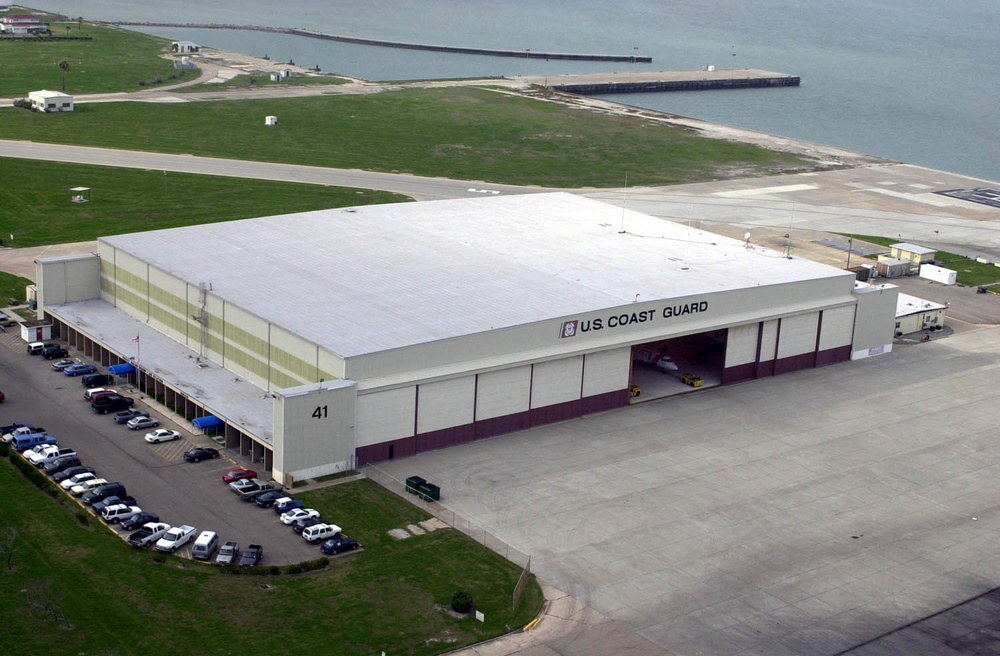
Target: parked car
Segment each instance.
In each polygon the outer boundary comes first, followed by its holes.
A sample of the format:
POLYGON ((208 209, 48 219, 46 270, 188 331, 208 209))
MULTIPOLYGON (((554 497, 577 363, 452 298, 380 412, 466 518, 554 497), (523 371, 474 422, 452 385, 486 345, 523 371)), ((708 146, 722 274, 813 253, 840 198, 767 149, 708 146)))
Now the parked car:
POLYGON ((95 513, 100 514, 107 507, 112 505, 123 504, 129 506, 137 506, 138 504, 136 499, 131 496, 127 496, 111 495, 100 501, 93 504, 92 508, 95 513))
POLYGON ((10 444, 12 449, 20 454, 37 446, 50 445, 54 445, 58 443, 58 438, 52 435, 45 433, 32 433, 26 434, 18 435, 12 439, 10 444))
POLYGON ((335 524, 320 523, 305 529, 301 534, 302 538, 311 543, 314 543, 336 537, 341 533, 341 528, 335 524))
POLYGON ((222 480, 226 483, 231 483, 238 480, 249 478, 256 478, 258 475, 256 471, 241 467, 236 469, 235 469, 228 472, 222 476, 222 480))
POLYGON ((297 520, 302 519, 318 517, 320 516, 320 512, 314 509, 298 508, 299 509, 290 510, 280 515, 280 520, 283 524, 290 525, 297 520))
POLYGON ((65 348, 59 345, 53 345, 43 349, 41 354, 44 359, 51 360, 61 358, 65 358, 69 356, 69 351, 65 348))
POLYGON ((39 457, 32 459, 32 463, 39 468, 43 468, 48 464, 58 459, 78 455, 73 448, 59 448, 54 452, 49 452, 39 457))
POLYGON ((238 543, 234 541, 227 541, 219 550, 218 554, 215 560, 215 565, 235 565, 239 560, 240 556, 240 552, 238 543))
POLYGON ((5 327, 10 327, 14 326, 17 322, 4 312, 0 311, 0 326, 5 327))
POLYGON ((239 493, 242 491, 259 489, 259 479, 240 479, 229 484, 230 489, 235 493, 239 493))
POLYGON ((258 507, 265 508, 271 508, 277 499, 284 497, 287 494, 283 491, 277 490, 273 490, 260 494, 253 498, 258 507))
POLYGON ((57 371, 62 371, 67 367, 75 364, 75 361, 71 359, 61 359, 51 364, 52 368, 57 371))
POLYGON ((304 507, 303 502, 292 497, 281 497, 275 501, 272 507, 276 514, 280 515, 291 510, 304 507))
POLYGON ((277 483, 272 481, 262 481, 259 479, 245 479, 230 485, 237 485, 248 481, 252 481, 253 485, 246 485, 234 490, 236 494, 243 500, 248 502, 260 494, 272 491, 280 490, 281 486, 277 483))
POLYGON ((172 528, 165 533, 155 544, 155 549, 162 552, 173 553, 185 544, 193 539, 197 530, 195 527, 188 525, 181 525, 172 528))
POLYGON ((39 434, 43 434, 46 432, 44 428, 36 427, 29 425, 18 425, 5 433, 4 433, 1 439, 5 443, 11 443, 16 438, 23 435, 39 434))
POLYGON ((131 506, 124 504, 115 504, 104 507, 101 511, 101 516, 104 521, 110 524, 117 523, 122 519, 141 512, 141 508, 137 506, 131 506))
POLYGON ((196 463, 206 459, 214 459, 219 457, 220 453, 217 449, 211 448, 200 448, 192 449, 184 453, 183 456, 186 461, 196 463))
POLYGON ((93 388, 100 387, 112 384, 114 381, 114 376, 107 374, 94 373, 85 376, 80 380, 85 388, 93 388))
MULTIPOLYGON (((97 478, 96 474, 92 468, 84 467, 80 467, 81 471, 75 473, 57 481, 62 489, 70 491, 73 487, 93 478, 97 478)), ((54 477, 54 481, 60 475, 67 474, 67 470, 54 477)))
POLYGON ((46 347, 53 346, 56 345, 52 343, 36 342, 32 342, 26 345, 26 352, 30 355, 40 355, 46 347))
POLYGON ((264 550, 262 545, 250 544, 243 553, 238 565, 241 567, 250 567, 258 565, 262 559, 264 550))
POLYGON ((31 463, 35 464, 42 459, 54 454, 58 454, 60 450, 59 446, 55 444, 41 444, 26 450, 22 453, 23 457, 31 463))
POLYGON ((355 539, 347 536, 342 537, 329 539, 323 542, 320 546, 322 553, 329 555, 334 555, 344 551, 356 550, 360 545, 355 539))
POLYGON ((133 419, 139 417, 148 417, 149 413, 143 410, 129 409, 114 414, 113 416, 115 423, 124 424, 133 419))
POLYGON ((321 523, 323 523, 321 518, 317 517, 308 518, 297 520, 291 524, 293 532, 297 534, 301 534, 303 530, 311 526, 321 523))
POLYGON ((71 467, 79 466, 82 464, 78 456, 74 454, 75 455, 68 455, 54 459, 44 464, 43 469, 44 472, 51 475, 71 467))
POLYGON ((95 366, 91 364, 77 363, 63 369, 63 373, 68 376, 75 377, 75 376, 93 373, 97 370, 95 366))
POLYGON ((108 482, 105 478, 91 478, 71 487, 70 492, 73 496, 80 497, 85 493, 108 482))
POLYGON ((111 482, 92 488, 81 495, 81 500, 84 504, 89 505, 102 501, 106 498, 113 495, 120 496, 125 496, 127 492, 125 486, 119 482, 111 482))
POLYGON ((126 422, 127 427, 132 430, 137 430, 155 428, 159 426, 159 422, 157 419, 149 417, 147 414, 143 416, 134 417, 126 422))
POLYGON ((114 389, 102 388, 87 389, 84 394, 84 399, 88 401, 93 402, 102 397, 114 394, 118 394, 118 391, 114 389))
POLYGON ((121 411, 130 408, 134 403, 134 399, 117 394, 110 394, 94 399, 91 403, 91 407, 94 412, 101 414, 106 414, 121 411))
POLYGON ((146 547, 160 539, 167 531, 171 529, 171 525, 161 522, 150 522, 145 524, 139 529, 130 535, 128 539, 129 544, 136 547, 146 547))
POLYGON ((152 444, 158 444, 164 441, 171 441, 180 439, 180 434, 177 430, 163 429, 159 429, 148 433, 144 436, 144 440, 152 444))
POLYGON ((120 521, 120 524, 123 530, 133 530, 147 523, 154 522, 152 523, 159 522, 159 516, 151 512, 143 511, 125 518, 120 521))

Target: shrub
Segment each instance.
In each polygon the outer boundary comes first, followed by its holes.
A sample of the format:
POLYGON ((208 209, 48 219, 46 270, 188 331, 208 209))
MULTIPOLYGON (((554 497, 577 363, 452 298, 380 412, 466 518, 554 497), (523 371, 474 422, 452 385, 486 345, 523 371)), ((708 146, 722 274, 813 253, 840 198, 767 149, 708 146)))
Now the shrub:
POLYGON ((464 591, 456 591, 453 595, 451 601, 451 609, 455 612, 465 614, 471 612, 473 605, 473 600, 470 594, 464 591))

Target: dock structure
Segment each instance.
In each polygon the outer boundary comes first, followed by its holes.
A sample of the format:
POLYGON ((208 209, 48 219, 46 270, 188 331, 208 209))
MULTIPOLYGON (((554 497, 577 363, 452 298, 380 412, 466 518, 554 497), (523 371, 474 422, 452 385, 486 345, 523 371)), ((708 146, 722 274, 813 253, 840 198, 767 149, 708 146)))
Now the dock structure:
POLYGON ((120 26, 168 27, 193 29, 245 30, 277 33, 356 44, 383 47, 486 56, 531 59, 592 61, 602 61, 632 63, 652 63, 652 57, 648 55, 632 54, 603 54, 552 52, 527 49, 519 50, 451 46, 375 39, 345 35, 331 34, 303 28, 274 27, 264 26, 210 23, 183 23, 115 21, 109 21, 105 23, 120 26))
POLYGON ((710 69, 694 71, 654 71, 583 74, 569 74, 550 76, 521 76, 514 78, 525 83, 548 87, 552 90, 583 95, 600 95, 648 92, 659 92, 799 86, 801 81, 799 76, 752 69, 710 69))

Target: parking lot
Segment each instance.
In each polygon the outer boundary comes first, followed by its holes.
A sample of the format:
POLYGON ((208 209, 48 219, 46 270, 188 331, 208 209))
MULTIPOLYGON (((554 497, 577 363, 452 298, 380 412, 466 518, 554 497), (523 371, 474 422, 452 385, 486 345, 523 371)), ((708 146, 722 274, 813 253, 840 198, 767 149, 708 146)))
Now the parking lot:
MULTIPOLYGON (((284 564, 317 558, 321 555, 317 546, 309 544, 280 522, 274 512, 240 500, 221 480, 221 475, 237 466, 255 468, 254 464, 223 450, 220 459, 186 463, 181 454, 196 446, 220 447, 207 436, 191 434, 189 423, 174 421, 166 410, 135 390, 117 384, 110 386, 135 399, 135 408, 145 410, 160 421, 161 427, 178 430, 182 436, 180 440, 153 445, 142 439, 147 430, 134 431, 114 422, 111 415, 96 415, 83 397, 84 389, 80 377, 70 377, 52 369, 52 361, 28 355, 16 328, 0 334, 0 388, 8 397, 0 407, 0 424, 6 425, 16 421, 43 427, 59 439, 60 446, 74 447, 85 465, 94 468, 100 477, 123 483, 142 509, 158 514, 161 520, 172 525, 186 524, 218 533, 220 542, 236 540, 242 548, 251 543, 263 544, 265 551, 264 565, 284 564)), ((190 555, 190 543, 177 552, 183 556, 190 555)), ((70 358, 80 355, 71 350, 70 358)))

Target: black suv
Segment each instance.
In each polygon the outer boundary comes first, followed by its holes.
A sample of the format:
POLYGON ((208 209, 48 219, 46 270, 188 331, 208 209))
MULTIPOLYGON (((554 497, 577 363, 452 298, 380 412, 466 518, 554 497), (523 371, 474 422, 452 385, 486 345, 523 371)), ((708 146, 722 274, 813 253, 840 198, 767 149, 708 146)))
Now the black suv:
POLYGON ((114 380, 113 376, 106 374, 90 374, 82 377, 81 381, 85 388, 90 389, 107 385, 112 384, 114 380))
POLYGON ((111 412, 116 412, 129 409, 134 403, 134 399, 130 397, 125 397, 118 394, 109 394, 98 398, 91 402, 91 406, 93 411, 100 414, 107 414, 111 412))
POLYGON ((48 344, 42 350, 41 354, 45 359, 49 360, 68 357, 69 355, 69 351, 58 344, 48 344))

